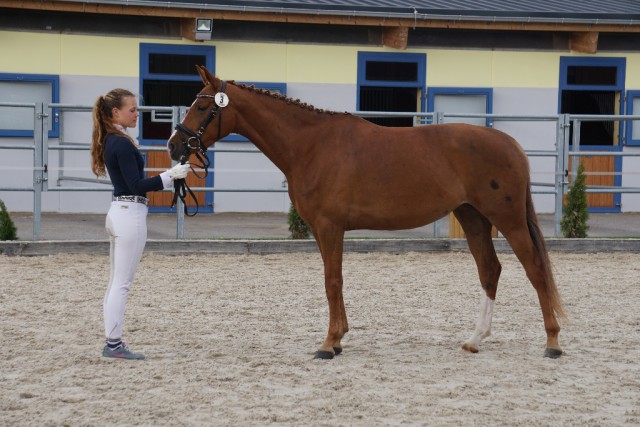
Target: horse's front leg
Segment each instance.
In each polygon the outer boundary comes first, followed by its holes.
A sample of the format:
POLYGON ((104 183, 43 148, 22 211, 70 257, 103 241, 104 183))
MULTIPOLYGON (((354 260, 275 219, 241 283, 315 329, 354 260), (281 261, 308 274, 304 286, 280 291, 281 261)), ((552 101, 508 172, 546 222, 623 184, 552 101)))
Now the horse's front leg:
POLYGON ((331 359, 336 355, 342 352, 341 339, 348 330, 348 325, 344 303, 342 289, 343 285, 342 268, 344 234, 344 230, 313 230, 320 249, 324 264, 325 284, 325 289, 329 307, 329 326, 327 336, 325 340, 316 353, 314 358, 319 359, 331 359))

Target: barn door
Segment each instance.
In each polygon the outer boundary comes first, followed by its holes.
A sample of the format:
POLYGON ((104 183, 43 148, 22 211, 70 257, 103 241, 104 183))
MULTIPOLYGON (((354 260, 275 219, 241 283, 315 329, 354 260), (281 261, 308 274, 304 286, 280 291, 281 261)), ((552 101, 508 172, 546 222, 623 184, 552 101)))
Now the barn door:
MULTIPOLYGON (((141 65, 140 78, 141 94, 145 105, 154 106, 190 106, 203 86, 195 67, 197 65, 204 65, 214 72, 214 48, 209 46, 184 46, 153 44, 141 44, 140 51, 141 65)), ((145 145, 160 146, 164 147, 173 131, 171 121, 156 120, 151 112, 144 112, 141 116, 141 143, 145 145)), ((166 151, 146 151, 146 168, 164 170, 171 167, 171 161, 166 151)), ((149 212, 169 212, 173 194, 168 192, 151 192, 149 212)), ((199 212, 213 212, 213 192, 195 192, 199 207, 199 212)), ((187 184, 191 187, 213 187, 213 173, 209 174, 204 180, 192 174, 187 175, 187 184)), ((159 170, 149 171, 150 176, 157 175, 159 170)), ((209 159, 213 166, 213 153, 208 153, 209 159)), ((195 206, 194 202, 189 198, 187 206, 195 206)))
MULTIPOLYGON (((561 59, 560 113, 595 115, 616 115, 621 114, 623 103, 625 64, 625 58, 596 58, 570 57, 561 59)), ((622 129, 619 121, 604 121, 584 121, 579 123, 579 129, 574 129, 575 124, 571 122, 570 133, 570 140, 573 145, 575 131, 579 131, 579 142, 580 150, 599 151, 621 151, 622 129)), ((587 175, 587 185, 615 187, 621 184, 619 173, 622 169, 622 158, 611 156, 579 157, 584 164, 587 175)), ((589 193, 586 198, 591 212, 620 212, 620 193, 589 193)), ((579 159, 571 157, 569 167, 572 171, 573 162, 579 159)))

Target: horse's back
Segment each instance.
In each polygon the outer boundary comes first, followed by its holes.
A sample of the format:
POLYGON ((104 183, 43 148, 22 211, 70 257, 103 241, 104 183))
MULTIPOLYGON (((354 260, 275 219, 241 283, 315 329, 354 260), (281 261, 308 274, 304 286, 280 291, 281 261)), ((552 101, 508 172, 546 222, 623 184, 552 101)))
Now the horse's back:
POLYGON ((522 149, 515 139, 500 130, 481 126, 458 123, 433 125, 414 128, 419 137, 415 140, 417 144, 431 146, 432 149, 438 149, 446 153, 448 152, 457 157, 497 157, 512 156, 514 161, 523 161, 526 157, 522 149))
POLYGON ((528 176, 528 161, 524 152, 515 139, 503 132, 492 128, 456 123, 404 128, 385 128, 373 133, 376 137, 366 137, 361 139, 362 146, 357 148, 369 154, 359 157, 370 157, 369 162, 376 163, 378 170, 384 169, 394 172, 409 169, 415 177, 423 176, 432 178, 439 175, 443 179, 456 181, 456 178, 470 178, 473 182, 481 175, 495 175, 494 178, 506 175, 528 176))

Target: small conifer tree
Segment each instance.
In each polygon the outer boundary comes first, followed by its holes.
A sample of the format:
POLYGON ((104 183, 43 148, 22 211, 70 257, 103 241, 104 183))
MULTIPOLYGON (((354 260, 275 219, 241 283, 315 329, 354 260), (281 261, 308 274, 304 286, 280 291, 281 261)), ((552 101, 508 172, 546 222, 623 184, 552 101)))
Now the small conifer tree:
POLYGON ((290 238, 295 239, 306 239, 310 237, 310 233, 311 231, 309 225, 300 217, 292 203, 288 215, 289 230, 291 234, 290 238))
POLYGON ((576 176, 570 187, 564 208, 561 223, 561 230, 565 238, 583 238, 587 237, 587 233, 588 227, 587 223, 589 216, 586 191, 586 177, 584 171, 584 164, 580 162, 576 176))
POLYGON ((17 240, 17 229, 15 225, 10 217, 5 205, 1 199, 0 201, 0 240, 17 240))

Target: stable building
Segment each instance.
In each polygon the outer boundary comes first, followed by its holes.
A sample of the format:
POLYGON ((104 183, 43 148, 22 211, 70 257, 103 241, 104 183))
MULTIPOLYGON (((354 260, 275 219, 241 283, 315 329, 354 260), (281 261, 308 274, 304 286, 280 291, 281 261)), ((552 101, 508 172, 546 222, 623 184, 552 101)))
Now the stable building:
MULTIPOLYGON (((194 67, 202 64, 220 78, 250 84, 329 110, 426 113, 441 112, 463 114, 443 119, 499 128, 515 137, 526 150, 554 150, 558 132, 557 121, 529 119, 567 114, 612 115, 640 115, 640 10, 635 0, 554 2, 515 0, 453 2, 447 1, 284 0, 222 1, 102 1, 46 0, 35 2, 0 0, 0 146, 20 147, 34 144, 34 113, 14 104, 40 102, 49 104, 46 134, 49 146, 76 144, 77 150, 48 150, 46 172, 48 189, 71 188, 79 191, 43 191, 42 210, 58 212, 106 212, 111 199, 108 191, 92 190, 109 183, 94 181, 86 148, 91 136, 91 113, 77 106, 91 107, 98 95, 120 86, 140 95, 140 106, 189 106, 203 86, 194 67), (465 115, 523 116, 519 121, 465 115)), ((261 153, 249 152, 254 145, 241 135, 230 135, 215 145, 220 151, 210 152, 212 171, 203 183, 194 178, 192 185, 220 190, 200 193, 200 212, 287 212, 289 203, 284 175, 261 153)), ((581 149, 635 153, 640 148, 640 122, 609 120, 583 121, 577 135, 581 149)), ((0 163, 0 197, 11 211, 31 211, 34 205, 32 192, 2 191, 9 187, 30 186, 34 179, 32 150, 2 149, 0 163)), ((590 184, 617 187, 640 187, 640 159, 612 156, 585 158, 590 184)), ((145 111, 133 135, 144 146, 165 146, 173 124, 154 112, 145 111)), ((640 211, 640 196, 632 193, 589 194, 589 203, 594 212, 640 211)), ((530 158, 533 181, 553 185, 556 179, 555 159, 548 157, 530 158)), ((385 126, 429 125, 434 118, 426 117, 375 117, 370 120, 385 126)), ((145 151, 151 175, 171 165, 165 151, 145 151)), ((171 194, 153 194, 151 212, 168 212, 171 194)), ((548 194, 534 194, 538 212, 553 212, 555 199, 548 194)))

